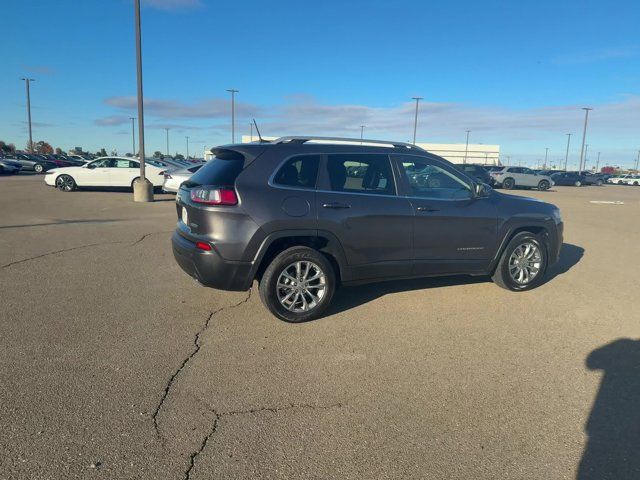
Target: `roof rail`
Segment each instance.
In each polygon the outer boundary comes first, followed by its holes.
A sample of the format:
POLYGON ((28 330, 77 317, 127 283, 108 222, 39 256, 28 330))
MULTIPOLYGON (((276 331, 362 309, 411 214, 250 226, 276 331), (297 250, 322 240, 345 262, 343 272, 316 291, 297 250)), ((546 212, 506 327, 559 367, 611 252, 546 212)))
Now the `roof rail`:
POLYGON ((410 143, 390 141, 367 139, 340 137, 305 136, 283 136, 271 141, 272 144, 289 143, 293 143, 302 144, 311 141, 318 141, 330 143, 332 142, 345 143, 368 144, 385 145, 389 145, 395 148, 405 148, 415 150, 426 151, 418 146, 410 143))

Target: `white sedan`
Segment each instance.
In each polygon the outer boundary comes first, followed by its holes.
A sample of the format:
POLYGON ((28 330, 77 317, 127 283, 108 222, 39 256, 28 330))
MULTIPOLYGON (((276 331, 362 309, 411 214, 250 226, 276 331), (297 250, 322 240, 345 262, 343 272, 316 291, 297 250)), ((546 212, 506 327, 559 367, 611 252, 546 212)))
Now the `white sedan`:
MULTIPOLYGON (((102 157, 81 166, 58 168, 47 171, 45 178, 45 183, 50 186, 54 186, 63 191, 69 192, 79 187, 132 187, 134 182, 140 175, 140 165, 138 160, 124 157, 102 157)), ((148 159, 146 163, 145 175, 154 187, 161 187, 164 180, 163 174, 166 169, 159 164, 154 164, 154 160, 148 159)))

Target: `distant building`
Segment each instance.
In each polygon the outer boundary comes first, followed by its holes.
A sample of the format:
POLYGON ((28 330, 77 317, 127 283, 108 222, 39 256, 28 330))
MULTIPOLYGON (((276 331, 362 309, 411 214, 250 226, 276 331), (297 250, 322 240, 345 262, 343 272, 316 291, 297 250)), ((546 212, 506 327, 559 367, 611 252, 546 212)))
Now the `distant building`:
MULTIPOLYGON (((491 165, 500 165, 500 145, 470 144, 467 147, 465 143, 459 144, 416 143, 418 146, 453 163, 466 163, 473 163, 491 165)), ((258 140, 257 135, 252 136, 246 135, 242 135, 242 143, 247 143, 258 140)), ((279 137, 263 137, 264 140, 273 140, 279 137)))

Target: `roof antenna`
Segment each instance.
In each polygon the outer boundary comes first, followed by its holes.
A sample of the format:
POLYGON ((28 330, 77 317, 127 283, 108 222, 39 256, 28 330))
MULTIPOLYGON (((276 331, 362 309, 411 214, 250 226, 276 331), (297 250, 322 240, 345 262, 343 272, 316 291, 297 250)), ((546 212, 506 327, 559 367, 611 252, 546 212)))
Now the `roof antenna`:
POLYGON ((257 124, 255 118, 253 120, 254 125, 256 129, 256 131, 258 135, 260 143, 262 143, 264 142, 263 138, 262 138, 257 124))

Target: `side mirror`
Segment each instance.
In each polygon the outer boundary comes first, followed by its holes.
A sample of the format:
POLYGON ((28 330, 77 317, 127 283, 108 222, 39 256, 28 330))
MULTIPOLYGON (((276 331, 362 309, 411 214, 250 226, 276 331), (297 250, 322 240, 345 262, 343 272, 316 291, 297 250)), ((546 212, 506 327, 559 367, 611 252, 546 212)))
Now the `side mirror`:
POLYGON ((491 189, 492 188, 488 185, 484 183, 476 183, 474 187, 476 197, 486 197, 488 196, 491 189))

